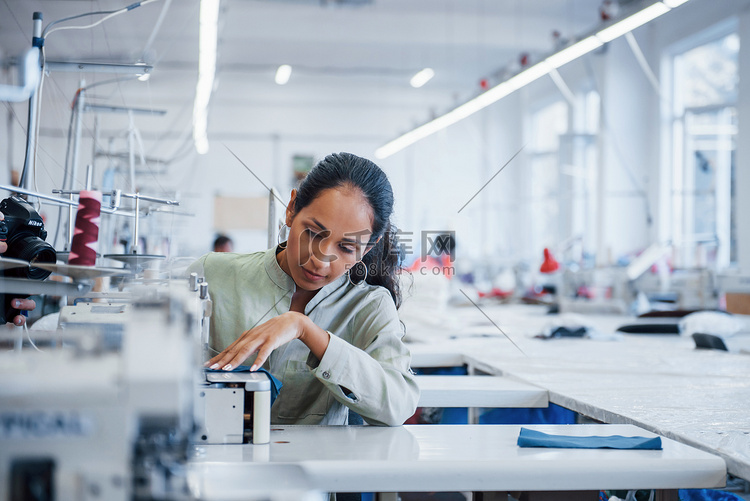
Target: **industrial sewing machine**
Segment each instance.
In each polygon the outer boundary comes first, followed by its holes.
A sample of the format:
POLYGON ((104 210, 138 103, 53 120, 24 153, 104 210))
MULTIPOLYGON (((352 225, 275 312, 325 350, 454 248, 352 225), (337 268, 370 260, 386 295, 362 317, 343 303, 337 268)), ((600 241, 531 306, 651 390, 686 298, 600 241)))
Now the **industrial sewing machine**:
MULTIPOLYGON (((270 379, 262 373, 211 373, 203 370, 211 306, 207 285, 192 275, 189 280, 133 281, 122 291, 97 294, 83 291, 77 303, 62 308, 56 331, 29 331, 29 348, 0 352, 0 501, 36 499, 63 500, 194 499, 185 470, 195 444, 264 444, 270 441, 270 379)), ((14 342, 20 330, 3 327, 0 337, 14 342)))
POLYGON ((70 307, 62 316, 61 328, 52 332, 32 332, 38 348, 0 353, 0 494, 0 500, 44 499, 109 500, 144 499, 190 499, 184 472, 196 420, 194 400, 196 382, 200 378, 198 341, 202 320, 202 299, 182 281, 174 281, 160 287, 147 287, 134 291, 127 305, 85 304, 70 307))

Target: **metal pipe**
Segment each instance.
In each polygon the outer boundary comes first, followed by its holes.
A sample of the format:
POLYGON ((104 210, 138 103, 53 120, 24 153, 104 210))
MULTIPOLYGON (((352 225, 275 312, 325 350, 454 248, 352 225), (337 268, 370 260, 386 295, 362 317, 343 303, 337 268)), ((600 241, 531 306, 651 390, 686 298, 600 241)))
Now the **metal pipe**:
POLYGON ((133 117, 132 113, 129 113, 129 119, 130 121, 128 135, 128 150, 129 154, 128 159, 129 173, 130 185, 132 190, 137 191, 138 189, 136 185, 135 178, 135 131, 134 133, 135 126, 133 122, 133 117))
POLYGON ((82 118, 83 116, 82 112, 85 99, 85 80, 81 78, 78 94, 76 101, 76 116, 74 132, 73 153, 71 165, 71 175, 69 178, 69 185, 63 188, 72 189, 77 175, 78 169, 79 148, 81 137, 82 118))
POLYGON ((276 207, 275 202, 276 196, 276 192, 275 188, 271 188, 269 192, 268 226, 268 244, 267 248, 271 248, 275 245, 276 223, 276 207))
MULTIPOLYGON (((69 251, 72 247, 72 241, 74 234, 75 229, 74 227, 73 208, 72 204, 68 206, 68 221, 67 238, 64 250, 69 251)), ((74 193, 70 193, 69 197, 72 203, 73 201, 74 193)))
POLYGON ((62 61, 47 61, 46 66, 50 71, 63 72, 72 72, 79 73, 83 72, 94 73, 111 73, 138 76, 149 73, 153 70, 153 66, 149 65, 135 64, 101 63, 62 61))
POLYGON ((73 205, 78 206, 77 202, 72 202, 69 200, 54 197, 47 195, 31 190, 19 187, 6 185, 0 185, 0 189, 5 190, 12 193, 18 193, 23 194, 58 203, 61 205, 73 205))
MULTIPOLYGON (((97 148, 99 141, 100 130, 99 129, 99 119, 98 114, 94 114, 93 134, 92 149, 91 168, 93 172, 97 158, 96 154, 97 148)), ((87 190, 91 190, 90 185, 87 188, 87 190)), ((88 170, 87 172, 87 183, 88 181, 88 170)), ((92 180, 93 182, 93 175, 92 180)))
POLYGON ((140 199, 136 192, 135 201, 135 210, 134 227, 134 231, 133 242, 131 246, 131 254, 138 254, 139 240, 139 221, 140 199))
POLYGON ((93 171, 93 165, 91 164, 87 164, 86 173, 86 178, 85 189, 89 191, 92 189, 93 171))
MULTIPOLYGON (((26 153, 24 165, 19 185, 26 189, 31 189, 34 177, 35 165, 35 158, 34 153, 36 149, 37 135, 37 116, 39 107, 40 93, 35 86, 30 98, 27 130, 26 153)), ((40 11, 33 14, 33 41, 39 40, 42 34, 42 15, 40 11)))
POLYGON ((12 108, 8 106, 7 115, 6 132, 8 137, 7 138, 7 165, 9 170, 13 170, 13 146, 14 142, 13 133, 14 126, 13 119, 12 108))
POLYGON ((128 198, 139 199, 163 204, 168 205, 172 205, 179 206, 179 201, 164 199, 148 196, 143 195, 139 193, 130 194, 126 193, 122 193, 121 196, 128 198))

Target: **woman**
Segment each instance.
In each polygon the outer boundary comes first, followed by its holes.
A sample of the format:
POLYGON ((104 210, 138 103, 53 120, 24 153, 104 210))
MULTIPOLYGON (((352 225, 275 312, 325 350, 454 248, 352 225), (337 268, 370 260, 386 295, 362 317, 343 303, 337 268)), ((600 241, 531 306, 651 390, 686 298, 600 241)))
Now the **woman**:
POLYGON ((393 193, 386 175, 373 162, 348 153, 331 154, 314 167, 297 190, 293 190, 286 212, 289 239, 274 249, 252 254, 209 254, 199 259, 214 304, 211 325, 211 345, 219 353, 205 363, 208 368, 230 370, 247 361, 253 371, 263 366, 284 383, 271 411, 273 424, 347 424, 349 408, 373 425, 401 425, 415 410, 420 392, 409 368, 410 354, 401 340, 404 332, 396 311, 400 301, 397 272, 398 262, 394 232, 389 221, 393 208, 393 193))

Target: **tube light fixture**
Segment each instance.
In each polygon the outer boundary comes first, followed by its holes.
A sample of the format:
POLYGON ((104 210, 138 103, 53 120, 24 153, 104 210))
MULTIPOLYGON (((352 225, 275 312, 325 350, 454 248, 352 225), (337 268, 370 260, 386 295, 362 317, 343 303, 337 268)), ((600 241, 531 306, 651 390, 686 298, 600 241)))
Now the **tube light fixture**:
POLYGON ((285 85, 289 81, 292 71, 292 66, 285 64, 279 66, 276 72, 275 76, 275 80, 276 84, 281 85, 285 85))
POLYGON ((542 61, 507 80, 469 101, 455 108, 449 112, 403 135, 375 150, 375 157, 379 159, 386 158, 420 140, 461 120, 499 100, 527 84, 545 75, 550 71, 550 67, 546 62, 542 61))
POLYGON ((196 150, 200 155, 208 152, 207 124, 208 106, 213 88, 216 67, 218 26, 220 0, 201 0, 200 6, 199 35, 199 64, 198 79, 194 104, 193 121, 193 136, 196 150))
POLYGON ((410 85, 415 88, 420 88, 433 78, 434 74, 434 70, 430 68, 424 68, 418 72, 412 77, 410 81, 410 85))
POLYGON ((595 36, 590 36, 572 45, 567 47, 547 58, 546 61, 554 68, 558 68, 582 56, 603 45, 603 42, 595 36))
POLYGON ((453 124, 494 103, 526 85, 548 74, 554 69, 558 68, 635 29, 662 15, 675 7, 687 2, 689 0, 665 0, 655 2, 627 17, 565 48, 491 88, 485 92, 448 112, 406 133, 375 150, 375 158, 384 159, 428 136, 453 124))

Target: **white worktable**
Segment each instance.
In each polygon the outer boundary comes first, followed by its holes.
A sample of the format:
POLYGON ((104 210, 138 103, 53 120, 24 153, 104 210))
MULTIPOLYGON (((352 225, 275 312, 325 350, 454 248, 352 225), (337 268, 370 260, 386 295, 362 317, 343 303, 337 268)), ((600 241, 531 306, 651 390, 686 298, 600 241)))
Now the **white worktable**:
MULTIPOLYGON (((497 325, 493 325, 473 306, 447 310, 440 314, 459 317, 450 329, 440 329, 434 325, 441 319, 431 319, 432 324, 410 325, 407 331, 416 343, 410 345, 415 367, 425 360, 429 363, 439 359, 442 353, 446 359, 458 357, 473 371, 499 375, 548 389, 550 402, 604 422, 613 423, 632 423, 659 434, 716 454, 725 459, 729 473, 750 480, 750 356, 710 350, 696 350, 692 339, 673 335, 621 335, 612 340, 574 339, 539 340, 533 337, 557 317, 546 315, 545 308, 514 306, 481 306, 497 325), (467 326, 464 332, 454 325, 462 323, 467 326), (498 327, 513 340, 514 345, 499 331, 498 327), (427 355, 420 359, 422 350, 427 355), (478 326, 484 320, 484 329, 478 326)), ((587 315, 584 319, 605 334, 612 334, 617 326, 636 319, 624 317, 587 315)))
POLYGON ((547 391, 536 386, 504 377, 476 376, 465 375, 461 376, 421 375, 415 377, 420 389, 419 407, 453 407, 518 408, 547 407, 549 402, 547 391))
MULTIPOLYGON (((346 427, 285 426, 272 428, 270 445, 228 445, 196 446, 194 456, 189 464, 190 486, 199 499, 242 499, 255 489, 272 482, 277 488, 289 489, 302 487, 334 492, 510 491, 707 488, 724 486, 726 472, 724 461, 718 457, 668 439, 663 439, 663 450, 561 449, 521 448, 515 444, 521 427, 512 425, 413 425, 400 427, 350 426, 346 427)), ((653 436, 648 432, 631 425, 531 425, 533 429, 557 434, 653 436)))

